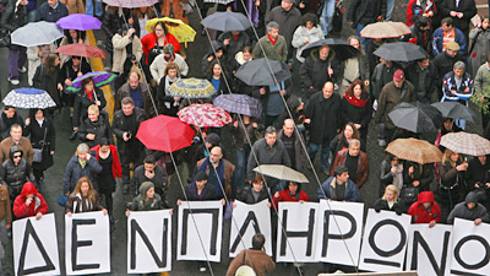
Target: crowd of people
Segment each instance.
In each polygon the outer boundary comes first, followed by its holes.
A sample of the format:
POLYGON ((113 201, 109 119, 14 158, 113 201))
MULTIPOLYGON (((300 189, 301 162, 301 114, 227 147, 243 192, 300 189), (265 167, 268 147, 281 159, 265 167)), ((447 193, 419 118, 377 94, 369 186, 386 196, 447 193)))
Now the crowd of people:
MULTIPOLYGON (((68 214, 101 210, 114 222, 113 200, 114 193, 119 182, 128 203, 124 212, 167 209, 186 201, 222 200, 228 211, 232 211, 234 199, 251 205, 267 199, 274 215, 280 201, 303 202, 322 199, 362 202, 361 190, 370 177, 380 184, 374 189, 380 198, 368 207, 412 215, 413 223, 452 223, 455 218, 469 219, 478 224, 490 221, 490 161, 487 156, 467 156, 440 146, 442 135, 469 129, 467 122, 453 118, 443 118, 436 138, 423 132, 415 133, 397 127, 388 114, 402 103, 458 102, 481 113, 483 136, 490 140, 490 18, 478 15, 474 0, 408 0, 405 22, 412 32, 395 37, 365 38, 360 33, 368 25, 393 19, 394 0, 310 1, 302 0, 178 1, 164 0, 152 6, 129 9, 111 6, 96 0, 79 1, 61 0, 0 0, 1 43, 8 47, 8 80, 13 88, 18 87, 25 73, 28 85, 47 91, 58 108, 30 110, 28 118, 22 118, 14 106, 5 106, 0 118, 0 180, 0 211, 4 227, 10 228, 13 219, 34 216, 40 218, 49 210, 43 195, 45 191, 44 172, 52 166, 56 147, 55 118, 63 107, 70 111, 71 139, 81 142, 64 169, 62 194, 58 200, 68 214), (193 103, 212 103, 212 99, 188 99, 170 95, 169 89, 174 83, 189 77, 203 77, 213 85, 214 97, 224 94, 242 94, 259 100, 262 107, 260 117, 232 114, 233 122, 222 128, 195 128, 195 138, 192 145, 171 155, 147 149, 136 137, 141 122, 161 114, 176 117, 179 110, 193 103), (93 78, 83 79, 79 93, 68 93, 67 89, 76 78, 93 71, 86 57, 56 54, 57 46, 89 43, 86 32, 66 29, 64 38, 49 45, 25 47, 9 43, 8 35, 29 22, 42 21, 53 22, 75 13, 86 13, 102 20, 102 30, 96 33, 99 43, 109 54, 104 64, 117 77, 111 84, 114 98, 109 100, 93 78), (189 56, 188 51, 163 22, 156 22, 150 30, 145 27, 151 18, 169 16, 188 22, 192 13, 201 21, 215 4, 218 11, 235 11, 247 15, 253 28, 242 31, 221 32, 204 28, 200 34, 209 39, 208 51, 202 58, 189 56), (387 153, 381 164, 370 164, 368 157, 375 147, 385 147, 394 140, 409 137, 424 139, 438 146, 444 155, 439 163, 419 164, 387 153), (260 58, 284 63, 291 72, 292 78, 267 86, 250 86, 234 75, 243 64, 260 58), (316 194, 306 192, 302 184, 261 175, 253 169, 262 164, 285 165, 309 176, 318 175, 321 181, 316 194), (420 59, 406 63, 380 58, 373 53, 385 43, 408 42, 419 46, 426 54, 420 59), (190 175, 184 180, 185 192, 177 202, 168 202, 169 179, 185 163, 190 175), (338 37, 346 33, 353 33, 343 41, 357 53, 347 58, 332 44, 326 43, 308 52, 308 45, 326 38, 338 37), (374 132, 378 141, 368 144, 368 132, 374 132), (371 166, 380 167, 378 176, 369 176, 371 166), (114 110, 108 110, 108 101, 114 101, 114 110)), ((239 255, 231 264, 227 275, 233 275, 242 264, 250 265, 259 276, 275 268, 262 251, 264 236, 254 236, 253 248, 239 255)), ((199 271, 206 271, 206 263, 200 263, 199 271)), ((204 47, 190 43, 189 47, 204 47)), ((332 272, 337 266, 326 268, 332 272)))

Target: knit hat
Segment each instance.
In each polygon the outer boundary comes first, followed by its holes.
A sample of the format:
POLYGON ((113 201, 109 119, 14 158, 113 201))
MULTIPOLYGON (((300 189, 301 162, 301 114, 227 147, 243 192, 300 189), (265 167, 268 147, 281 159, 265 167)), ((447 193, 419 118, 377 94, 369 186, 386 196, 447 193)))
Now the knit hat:
POLYGON ((399 81, 403 80, 405 76, 404 77, 404 73, 403 70, 399 69, 398 69, 394 72, 393 76, 393 80, 395 81, 399 81))
POLYGON ((446 43, 446 48, 447 50, 458 51, 460 50, 460 47, 458 43, 453 41, 446 43))
POLYGON ((146 182, 141 183, 139 189, 140 194, 145 195, 146 195, 147 191, 151 188, 154 188, 154 184, 153 183, 149 181, 144 181, 146 182))

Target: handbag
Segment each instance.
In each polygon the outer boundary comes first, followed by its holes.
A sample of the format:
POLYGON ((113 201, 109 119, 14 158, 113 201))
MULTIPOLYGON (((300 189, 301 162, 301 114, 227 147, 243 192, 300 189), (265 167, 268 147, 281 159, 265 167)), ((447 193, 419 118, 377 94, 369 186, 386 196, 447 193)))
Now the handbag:
POLYGON ((47 135, 47 128, 46 126, 44 133, 43 140, 41 141, 42 145, 42 147, 40 148, 33 148, 33 154, 34 152, 33 158, 33 162, 39 163, 42 162, 44 149, 46 137, 47 135))

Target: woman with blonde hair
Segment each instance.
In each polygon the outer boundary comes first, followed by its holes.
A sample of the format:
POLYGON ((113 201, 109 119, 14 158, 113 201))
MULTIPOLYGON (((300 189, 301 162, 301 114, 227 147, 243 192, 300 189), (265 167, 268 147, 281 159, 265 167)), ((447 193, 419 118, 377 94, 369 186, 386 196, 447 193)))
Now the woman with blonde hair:
POLYGON ((468 162, 461 157, 459 153, 446 149, 443 155, 442 161, 439 167, 440 186, 439 187, 439 201, 441 208, 441 216, 444 221, 447 216, 456 204, 463 201, 467 190, 465 178, 465 175, 468 168, 468 162))
POLYGON ((89 178, 84 176, 79 179, 76 185, 74 191, 70 195, 66 205, 65 210, 66 214, 70 215, 73 213, 81 213, 94 211, 98 211, 102 210, 107 215, 107 210, 101 206, 99 201, 99 197, 91 182, 89 178))
POLYGON ((385 190, 383 196, 375 202, 374 206, 373 206, 376 212, 383 210, 396 212, 398 214, 405 212, 405 207, 402 201, 399 200, 399 195, 400 191, 396 185, 390 184, 385 187, 385 190))

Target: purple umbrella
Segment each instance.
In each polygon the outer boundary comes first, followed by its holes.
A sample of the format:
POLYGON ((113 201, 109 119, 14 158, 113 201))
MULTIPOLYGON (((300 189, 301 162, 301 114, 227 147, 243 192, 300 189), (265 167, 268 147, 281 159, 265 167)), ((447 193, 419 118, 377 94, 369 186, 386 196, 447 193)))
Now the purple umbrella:
POLYGON ((63 29, 84 31, 89 30, 95 30, 100 29, 102 24, 100 20, 95 17, 89 15, 83 14, 72 14, 57 20, 56 24, 59 28, 63 29))
POLYGON ((110 6, 120 7, 127 8, 129 8, 150 7, 159 2, 158 0, 103 0, 103 2, 110 6))
POLYGON ((68 92, 75 92, 75 93, 80 91, 82 87, 82 81, 86 79, 90 78, 93 80, 95 87, 101 87, 108 84, 114 80, 116 76, 116 75, 108 72, 102 71, 98 71, 94 72, 90 72, 76 78, 72 83, 72 85, 67 87, 66 90, 68 92))

